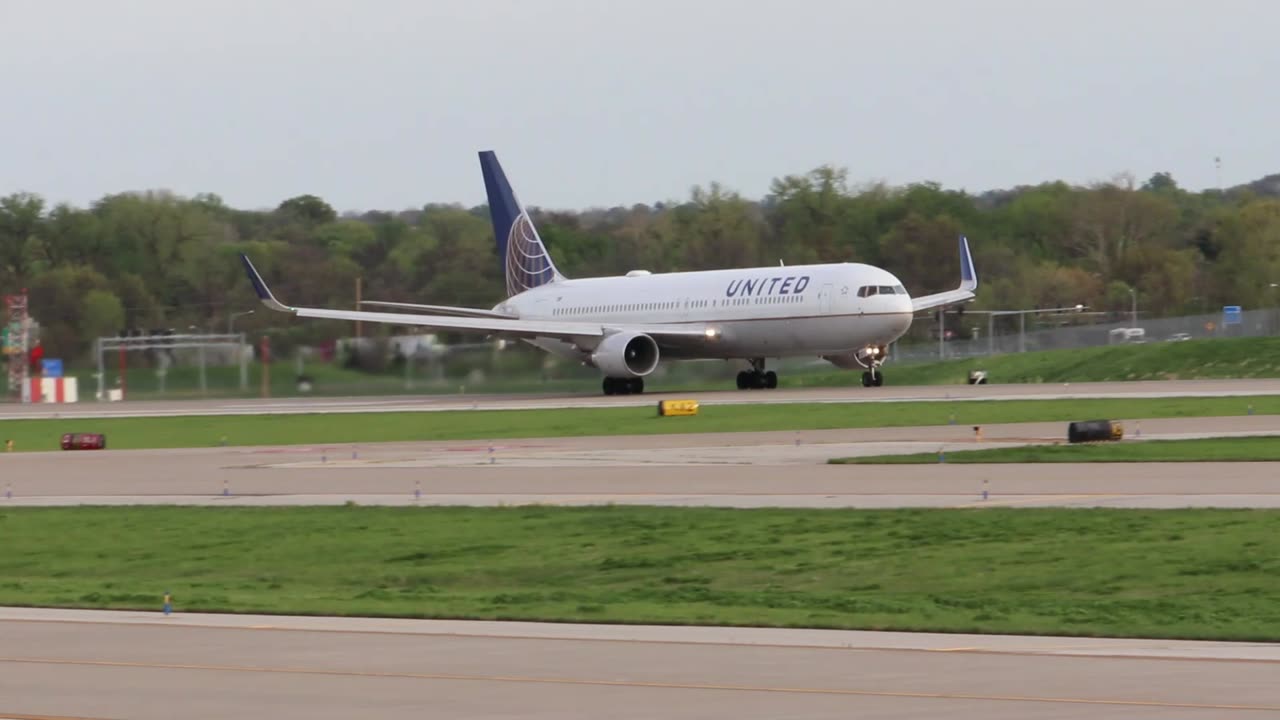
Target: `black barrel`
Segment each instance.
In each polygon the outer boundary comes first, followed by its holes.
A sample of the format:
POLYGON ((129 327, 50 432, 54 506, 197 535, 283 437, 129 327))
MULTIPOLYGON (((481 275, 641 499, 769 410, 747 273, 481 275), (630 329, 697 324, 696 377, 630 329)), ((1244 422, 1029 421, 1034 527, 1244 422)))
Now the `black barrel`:
POLYGON ((1106 420, 1093 420, 1089 421, 1078 421, 1070 423, 1068 429, 1068 443, 1094 442, 1120 440, 1123 434, 1122 426, 1112 421, 1106 420))

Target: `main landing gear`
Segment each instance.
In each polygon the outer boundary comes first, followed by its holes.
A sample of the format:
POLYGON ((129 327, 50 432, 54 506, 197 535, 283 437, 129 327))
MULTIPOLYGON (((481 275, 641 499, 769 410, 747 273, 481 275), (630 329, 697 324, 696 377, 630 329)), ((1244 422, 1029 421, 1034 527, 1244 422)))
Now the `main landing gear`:
POLYGON ((640 394, 644 392, 644 383, 643 378, 638 377, 628 378, 617 378, 605 377, 603 380, 603 394, 610 395, 640 394))
POLYGON ((739 372, 736 379, 738 389, 773 389, 777 387, 777 374, 772 371, 764 371, 765 362, 763 358, 751 359, 752 370, 739 372))

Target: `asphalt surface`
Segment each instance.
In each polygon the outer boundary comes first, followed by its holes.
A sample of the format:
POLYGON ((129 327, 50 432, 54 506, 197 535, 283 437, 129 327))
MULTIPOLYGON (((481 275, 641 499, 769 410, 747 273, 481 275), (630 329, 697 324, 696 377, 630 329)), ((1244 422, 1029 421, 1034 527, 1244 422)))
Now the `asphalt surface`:
POLYGON ((91 400, 69 405, 11 405, 0 407, 0 420, 45 417, 69 418, 201 415, 404 412, 476 409, 526 409, 648 406, 662 399, 694 399, 707 404, 837 403, 991 399, 1000 400, 1087 398, 1134 398, 1280 395, 1280 379, 1234 379, 1230 380, 1145 381, 1099 383, 962 385, 863 388, 859 387, 787 389, 760 391, 723 390, 696 392, 664 392, 659 388, 638 396, 568 395, 426 395, 344 398, 304 398, 98 402, 91 400))
MULTIPOLYGON (((1063 441, 1065 422, 984 426, 980 443, 965 426, 513 440, 494 443, 456 442, 85 452, 18 453, 0 456, 0 506, 96 504, 294 505, 358 503, 388 505, 606 504, 827 507, 1086 506, 1135 507, 1280 507, 1280 488, 1274 463, 1226 463, 975 465, 953 463, 891 466, 827 465, 828 458, 858 455, 961 450, 1063 441)), ((1213 435, 1280 434, 1280 416, 1241 416, 1217 418, 1149 419, 1127 423, 1128 442, 1213 435)))
POLYGON ((557 624, 196 615, 125 612, 56 611, 0 608, 0 717, 223 720, 231 717, 326 718, 636 718, 950 718, 954 720, 1043 720, 1084 717, 1144 720, 1211 720, 1280 717, 1280 646, 1274 644, 919 634, 769 629, 634 627, 557 624))
MULTIPOLYGON (((788 630, 201 615, 185 615, 0 608, 0 717, 13 719, 462 717, 471 718, 930 718, 1034 720, 1088 716, 1138 720, 1280 717, 1280 645, 788 630)), ((1065 423, 984 426, 980 442, 963 426, 786 432, 448 442, 0 455, 0 506, 159 503, 226 505, 311 504, 404 504, 625 503, 738 506, 879 507, 1189 506, 1280 507, 1274 463, 1233 463, 860 466, 827 466, 828 457, 903 452, 931 452, 1063 441, 1065 423)), ((1108 386, 1006 386, 698 394, 702 402, 829 402, 988 398, 1267 394, 1280 391, 1278 382, 1216 382, 1108 386)), ((462 408, 468 400, 417 397, 368 400, 82 405, 74 409, 136 413, 357 412, 462 408)), ((1127 442, 1172 438, 1280 433, 1280 418, 1267 416, 1126 421, 1127 442)), ((476 407, 501 407, 513 402, 552 406, 566 399, 487 400, 476 407)), ((67 408, 19 408, 26 418, 67 408)), ((596 398, 590 404, 640 403, 635 399, 596 398)))

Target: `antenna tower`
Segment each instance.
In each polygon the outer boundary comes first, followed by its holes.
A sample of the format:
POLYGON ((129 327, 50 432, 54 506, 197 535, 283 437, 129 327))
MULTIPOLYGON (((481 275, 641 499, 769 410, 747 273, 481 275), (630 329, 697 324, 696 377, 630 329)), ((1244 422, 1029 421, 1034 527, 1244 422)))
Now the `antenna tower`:
POLYGON ((28 300, 25 288, 22 293, 5 296, 5 306, 6 310, 3 354, 6 359, 9 395, 17 401, 27 401, 29 392, 28 373, 29 341, 28 300))

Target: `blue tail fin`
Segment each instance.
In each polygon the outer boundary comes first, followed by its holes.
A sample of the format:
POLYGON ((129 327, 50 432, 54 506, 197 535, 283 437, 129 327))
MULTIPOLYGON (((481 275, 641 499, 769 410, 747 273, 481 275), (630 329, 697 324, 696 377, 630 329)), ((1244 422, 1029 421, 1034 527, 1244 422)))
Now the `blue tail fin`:
POLYGON ((508 297, 564 278, 555 267, 528 214, 518 201, 493 151, 481 151, 479 155, 499 257, 503 264, 508 297))

